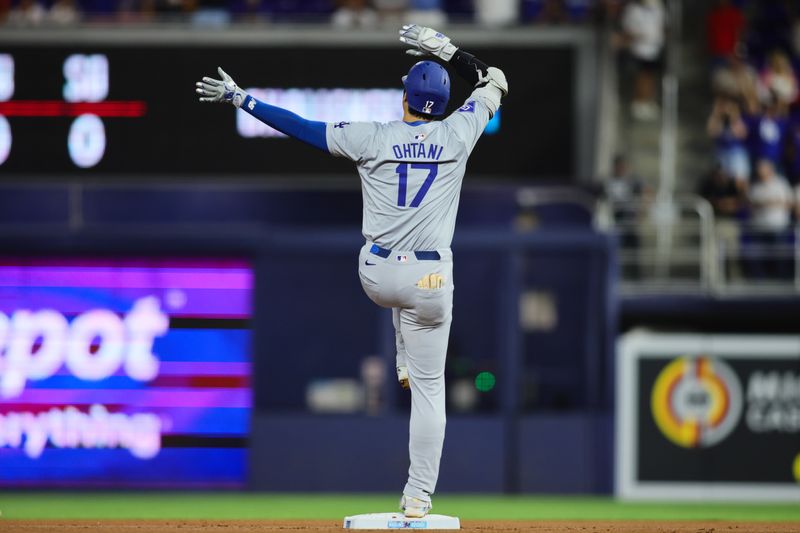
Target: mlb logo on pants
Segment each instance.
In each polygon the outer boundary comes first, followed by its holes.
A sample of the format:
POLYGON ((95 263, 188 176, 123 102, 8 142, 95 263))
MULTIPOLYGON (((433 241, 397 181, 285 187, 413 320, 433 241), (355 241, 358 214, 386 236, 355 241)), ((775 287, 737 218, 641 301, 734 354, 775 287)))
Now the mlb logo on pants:
POLYGON ((408 256, 406 255, 398 255, 397 257, 397 261, 403 263, 408 261, 408 256))

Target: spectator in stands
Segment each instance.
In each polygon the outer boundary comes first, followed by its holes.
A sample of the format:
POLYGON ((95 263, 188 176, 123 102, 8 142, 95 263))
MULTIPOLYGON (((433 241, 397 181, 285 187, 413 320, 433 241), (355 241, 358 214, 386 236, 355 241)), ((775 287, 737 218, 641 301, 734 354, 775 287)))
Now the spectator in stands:
POLYGON ((425 26, 439 28, 447 24, 448 20, 448 16, 444 9, 444 0, 409 0, 409 10, 406 16, 407 21, 425 26))
POLYGON ((208 27, 224 27, 230 24, 232 15, 230 10, 231 6, 229 0, 184 0, 185 5, 188 4, 191 24, 208 27))
MULTIPOLYGON (((625 252, 638 252, 640 241, 637 225, 641 216, 646 210, 643 204, 649 201, 650 192, 641 178, 631 171, 627 158, 621 154, 617 154, 613 162, 612 175, 604 181, 604 195, 611 208, 614 224, 616 226, 621 250, 625 252)), ((621 269, 623 277, 631 279, 637 279, 640 273, 639 262, 624 261, 621 269)))
POLYGON ((748 134, 749 147, 752 161, 763 159, 769 160, 773 165, 780 167, 782 161, 784 146, 789 124, 783 108, 777 98, 773 96, 768 101, 764 112, 745 117, 748 134))
MULTIPOLYGON (((108 6, 103 2, 96 0, 92 4, 99 4, 100 9, 96 10, 101 13, 101 19, 105 13, 106 16, 112 13, 117 22, 124 24, 137 23, 149 19, 153 16, 153 12, 145 12, 143 5, 141 0, 120 0, 113 6, 108 6)), ((96 16, 94 11, 90 17, 94 19, 96 16)))
POLYGON ((8 23, 21 26, 33 26, 41 24, 45 21, 47 15, 47 11, 41 3, 35 0, 20 0, 16 7, 12 8, 8 16, 8 23))
POLYGON ((769 159, 762 159, 757 162, 756 171, 757 180, 751 187, 749 193, 752 229, 749 233, 748 243, 753 245, 748 252, 749 274, 755 278, 786 278, 791 270, 789 258, 783 248, 787 241, 793 197, 792 190, 784 178, 776 172, 774 164, 769 159))
POLYGON ((710 11, 707 17, 706 24, 707 42, 709 52, 715 65, 724 61, 733 55, 745 28, 745 19, 741 9, 733 4, 730 0, 717 0, 714 7, 710 11))
POLYGON ((726 98, 717 98, 715 102, 710 116, 707 122, 707 130, 710 137, 714 140, 717 159, 723 174, 735 178, 736 185, 742 190, 746 188, 750 175, 750 162, 746 144, 748 132, 747 127, 742 117, 738 103, 734 100, 726 98))
POLYGON ((729 98, 741 102, 746 113, 751 114, 757 113, 759 108, 758 91, 758 75, 754 68, 747 62, 747 56, 744 46, 739 46, 735 53, 728 57, 726 61, 713 70, 712 85, 715 95, 729 98))
POLYGON ((722 166, 717 166, 711 174, 702 182, 698 193, 710 203, 714 211, 715 244, 718 251, 719 257, 723 258, 728 279, 741 279, 741 270, 739 265, 740 245, 740 225, 737 218, 741 213, 745 205, 745 199, 741 188, 736 180, 725 171, 722 166))
POLYGON ((48 21, 58 25, 69 25, 74 24, 80 21, 81 15, 79 8, 74 0, 56 0, 52 5, 48 14, 48 21))
POLYGON ((656 120, 660 112, 657 102, 657 82, 661 74, 665 26, 665 15, 661 0, 633 0, 624 9, 622 19, 623 39, 636 65, 633 101, 631 105, 632 116, 638 120, 656 120))
POLYGON ((792 103, 797 99, 798 93, 798 86, 796 77, 790 61, 787 55, 781 51, 774 51, 770 54, 767 66, 762 72, 760 78, 760 96, 762 101, 767 101, 775 97, 780 107, 782 112, 785 112, 792 103))
POLYGON ((408 5, 408 0, 373 0, 373 4, 382 22, 386 26, 398 26, 404 24, 406 20, 404 15, 405 15, 408 5))
POLYGON ((377 25, 378 20, 377 13, 372 9, 367 0, 340 0, 338 9, 333 13, 331 21, 334 27, 342 29, 358 27, 373 27, 377 25))
POLYGON ((515 0, 475 0, 475 20, 482 25, 490 27, 496 27, 509 26, 514 24, 518 21, 520 14, 520 4, 515 0))

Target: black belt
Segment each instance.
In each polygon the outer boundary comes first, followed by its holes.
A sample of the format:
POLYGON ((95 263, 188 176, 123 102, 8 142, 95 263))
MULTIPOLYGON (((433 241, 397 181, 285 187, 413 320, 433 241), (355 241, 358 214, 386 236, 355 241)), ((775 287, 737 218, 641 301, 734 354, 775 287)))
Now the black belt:
MULTIPOLYGON (((432 260, 436 261, 441 259, 440 254, 436 251, 415 251, 414 254, 417 260, 432 260)), ((374 243, 370 249, 370 253, 385 259, 391 256, 392 250, 383 248, 374 243)))

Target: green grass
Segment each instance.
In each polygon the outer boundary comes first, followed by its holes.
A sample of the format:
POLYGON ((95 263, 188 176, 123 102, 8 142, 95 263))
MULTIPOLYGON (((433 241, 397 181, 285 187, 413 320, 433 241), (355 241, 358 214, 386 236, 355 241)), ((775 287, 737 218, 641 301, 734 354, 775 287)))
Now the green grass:
MULTIPOLYGON (((265 494, 259 493, 70 493, 34 492, 20 493, 0 492, 1 519, 310 519, 340 519, 347 515, 395 510, 397 503, 396 495, 265 494)), ((800 504, 779 504, 619 503, 610 498, 582 497, 504 496, 464 496, 437 496, 434 501, 436 512, 458 516, 464 519, 572 520, 689 520, 800 521, 800 504)))

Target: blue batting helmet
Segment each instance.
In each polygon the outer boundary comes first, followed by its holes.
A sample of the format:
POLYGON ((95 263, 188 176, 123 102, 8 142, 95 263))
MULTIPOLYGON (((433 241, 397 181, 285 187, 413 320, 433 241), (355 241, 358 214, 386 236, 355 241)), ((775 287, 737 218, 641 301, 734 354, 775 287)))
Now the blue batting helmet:
POLYGON ((403 83, 406 91, 409 108, 419 113, 428 115, 437 116, 444 114, 450 95, 450 79, 447 70, 438 63, 431 61, 421 61, 412 66, 407 75, 402 78, 403 83))

